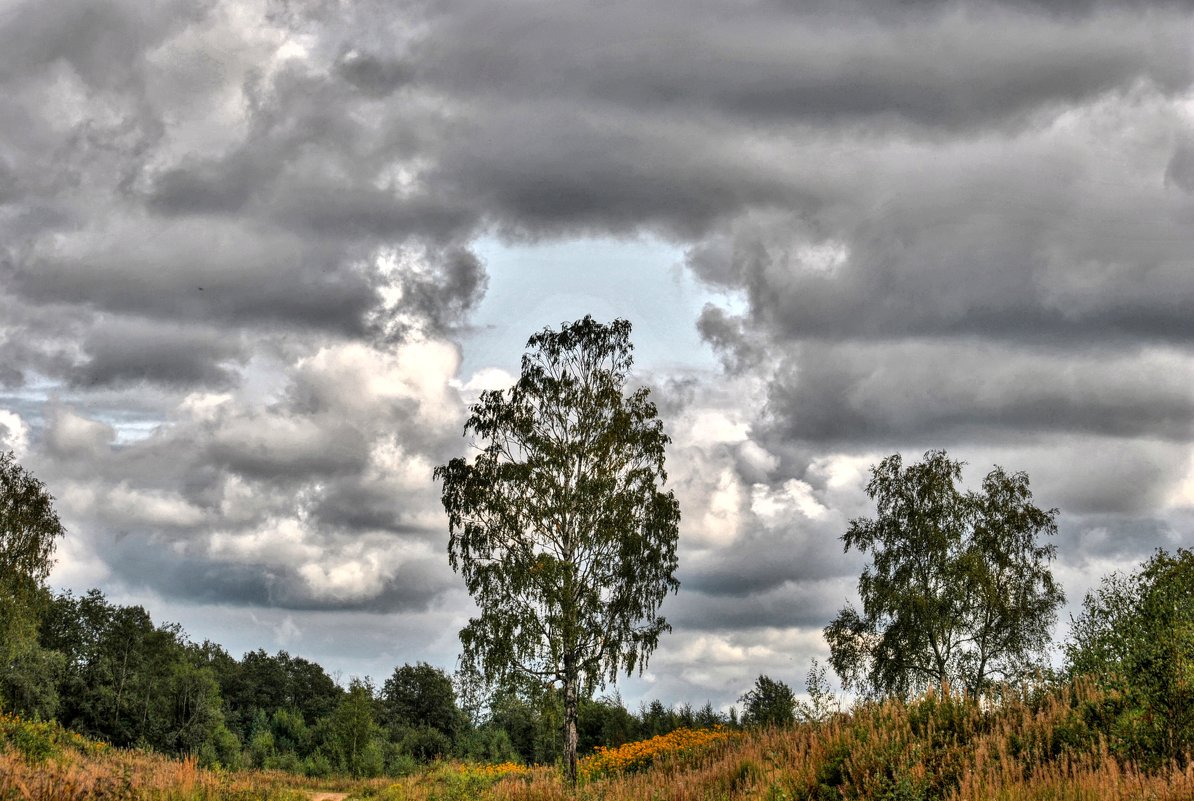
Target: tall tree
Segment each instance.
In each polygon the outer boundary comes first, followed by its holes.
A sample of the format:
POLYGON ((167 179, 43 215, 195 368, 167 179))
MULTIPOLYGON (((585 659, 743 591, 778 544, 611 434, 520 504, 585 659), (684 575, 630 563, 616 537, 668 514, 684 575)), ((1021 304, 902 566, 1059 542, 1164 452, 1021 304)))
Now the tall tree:
POLYGON ((995 679, 1016 680, 1034 667, 1048 643, 1050 629, 1064 597, 1048 568, 1056 547, 1037 541, 1056 532, 1056 510, 1041 510, 1033 504, 1026 473, 1009 474, 997 466, 986 476, 978 493, 960 489, 962 462, 950 460, 944 451, 929 451, 920 463, 904 467, 897 453, 874 467, 866 492, 876 502, 878 517, 852 520, 844 537, 845 549, 855 548, 873 557, 858 583, 862 612, 848 605, 824 631, 831 650, 831 663, 845 686, 871 693, 903 695, 937 685, 977 694, 995 679))
POLYGON ((578 699, 625 671, 641 670, 668 625, 656 612, 667 593, 678 589, 676 547, 680 509, 672 491, 663 492, 666 436, 647 388, 624 392, 632 363, 631 324, 623 319, 608 325, 585 319, 531 335, 518 382, 509 390, 483 392, 464 428, 482 441, 472 464, 460 457, 434 471, 443 484, 442 500, 449 519, 451 565, 462 574, 481 611, 461 633, 463 667, 496 682, 515 674, 562 688, 564 750, 568 780, 576 778, 578 699))
POLYGON ((42 667, 46 661, 38 644, 38 624, 49 598, 45 583, 52 565, 57 539, 64 534, 64 529, 53 507, 53 499, 43 483, 22 468, 12 452, 0 453, 0 706, 14 701, 4 696, 39 696, 44 694, 31 687, 30 667, 42 667))

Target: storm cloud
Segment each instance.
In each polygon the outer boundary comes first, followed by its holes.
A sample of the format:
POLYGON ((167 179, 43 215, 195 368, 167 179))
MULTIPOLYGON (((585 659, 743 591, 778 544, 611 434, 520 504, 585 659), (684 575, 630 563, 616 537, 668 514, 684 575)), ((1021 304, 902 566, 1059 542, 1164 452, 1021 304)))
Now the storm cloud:
POLYGON ((331 631, 326 615, 340 614, 374 643, 384 618, 439 656, 448 650, 436 637, 470 613, 444 558, 445 524, 430 470, 467 448, 460 429, 479 380, 510 364, 460 373, 476 312, 496 276, 481 257, 485 244, 651 239, 673 247, 710 302, 692 322, 723 370, 643 365, 673 439, 668 471, 682 503, 681 592, 665 607, 678 631, 652 661, 652 691, 669 700, 732 702, 760 671, 799 684, 806 661, 823 650, 818 629, 847 598, 862 561, 838 540, 851 518, 867 514, 866 470, 886 454, 947 447, 975 482, 994 464, 1029 472, 1038 502, 1061 509, 1058 568, 1074 602, 1105 566, 1189 542, 1194 490, 1194 101, 1193 13, 1185 2, 937 0, 886 2, 507 3, 333 0, 12 2, 0 5, 0 438, 52 487, 72 531, 56 576, 78 589, 90 583, 233 625, 225 604, 270 622, 331 631))

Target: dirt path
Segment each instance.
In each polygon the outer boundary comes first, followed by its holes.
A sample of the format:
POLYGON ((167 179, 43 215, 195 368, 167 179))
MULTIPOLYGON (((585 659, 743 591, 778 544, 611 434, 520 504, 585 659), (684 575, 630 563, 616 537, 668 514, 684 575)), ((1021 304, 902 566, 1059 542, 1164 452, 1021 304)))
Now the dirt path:
POLYGON ((349 794, 340 792, 329 792, 307 791, 311 801, 343 801, 349 794))

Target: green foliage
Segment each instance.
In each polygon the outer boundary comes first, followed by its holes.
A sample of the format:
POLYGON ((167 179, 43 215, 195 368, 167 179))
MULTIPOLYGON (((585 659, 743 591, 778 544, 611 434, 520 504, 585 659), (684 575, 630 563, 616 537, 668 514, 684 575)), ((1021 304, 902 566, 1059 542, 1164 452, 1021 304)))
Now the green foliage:
POLYGON ((666 594, 679 588, 675 576, 679 506, 672 492, 662 492, 667 437, 646 388, 624 393, 632 361, 629 322, 620 319, 607 326, 588 318, 531 336, 518 382, 511 390, 483 392, 464 428, 483 442, 472 464, 461 457, 435 469, 450 527, 449 557, 482 612, 461 631, 463 669, 497 683, 512 674, 563 687, 565 753, 570 777, 575 777, 578 696, 644 664, 668 625, 656 612, 666 594))
POLYGON ((1040 664, 1056 611, 1065 598, 1047 566, 1056 553, 1053 544, 1038 544, 1039 537, 1055 534, 1057 510, 1041 510, 1033 504, 1026 473, 1009 474, 996 466, 986 477, 979 492, 963 492, 959 487, 962 463, 950 460, 943 451, 929 451, 921 462, 904 468, 898 453, 875 466, 866 492, 876 502, 878 517, 854 519, 843 537, 845 547, 871 554, 872 562, 861 575, 858 586, 863 611, 848 605, 824 631, 831 650, 831 663, 845 686, 872 695, 907 695, 927 688, 948 686, 974 694, 986 690, 996 681, 1017 682, 1029 676, 1040 664))
POLYGON ((65 659, 63 654, 40 647, 36 641, 28 640, 13 644, 9 652, 8 668, 0 690, 0 696, 9 707, 35 719, 50 719, 57 716, 60 704, 59 683, 65 669, 65 659))
POLYGON ((26 759, 35 762, 58 756, 66 750, 92 755, 99 753, 106 747, 102 744, 88 739, 66 729, 56 722, 31 720, 7 713, 0 713, 0 753, 10 747, 14 749, 26 759))
POLYGON ((319 665, 281 650, 272 656, 263 650, 248 651, 238 663, 217 646, 206 644, 208 662, 216 675, 229 712, 228 725, 243 736, 248 736, 251 721, 257 710, 264 710, 268 717, 280 709, 298 713, 308 726, 331 714, 340 702, 343 692, 319 665))
POLYGON ((806 693, 809 698, 808 702, 799 700, 795 702, 795 713, 798 720, 808 723, 814 723, 823 721, 840 711, 840 703, 832 692, 827 680, 825 668, 819 664, 818 660, 813 659, 806 677, 806 693))
POLYGON ((305 775, 313 777, 324 777, 332 775, 333 771, 333 767, 330 759, 323 751, 316 751, 305 758, 303 762, 302 771, 305 775))
POLYGON ((429 773, 430 788, 427 797, 428 801, 472 801, 482 797, 485 791, 494 785, 495 778, 479 771, 445 765, 429 773))
POLYGON ((453 748, 453 744, 449 737, 439 730, 428 725, 421 725, 406 730, 399 742, 400 749, 417 760, 424 763, 449 756, 453 748))
POLYGON ((219 687, 210 670, 188 658, 173 660, 166 674, 166 704, 165 711, 168 716, 165 741, 171 753, 200 754, 216 737, 218 731, 225 728, 219 687))
POLYGON ((682 724, 675 712, 656 699, 641 705, 639 710, 640 728, 639 734, 640 738, 645 739, 668 733, 680 728, 682 724))
POLYGON ((578 711, 578 751, 583 754, 593 750, 596 746, 615 747, 638 739, 638 723, 631 714, 622 704, 620 699, 617 695, 597 700, 582 699, 578 711))
POLYGON ((276 747, 273 735, 269 730, 263 728, 255 732, 249 740, 247 750, 252 766, 259 768, 265 768, 272 763, 276 754, 276 747))
POLYGON ((243 765, 243 759, 241 743, 240 739, 224 725, 220 724, 212 733, 210 739, 201 746, 197 754, 200 766, 208 768, 219 768, 227 770, 240 770, 243 765))
POLYGON ((384 754, 377 742, 380 738, 380 730, 373 718, 373 688, 367 680, 353 679, 346 694, 330 719, 328 727, 328 743, 335 762, 343 772, 356 777, 379 775, 384 766, 384 754))
POLYGON ((1070 638, 1065 648, 1068 672, 1073 676, 1089 676, 1105 689, 1116 691, 1122 702, 1120 709, 1103 714, 1114 747, 1125 755, 1152 763, 1181 758, 1194 750, 1194 552, 1180 548, 1174 556, 1160 550, 1135 573, 1109 575, 1100 587, 1086 596, 1080 616, 1073 621, 1070 638))
POLYGON ((48 608, 42 634, 42 647, 57 654, 63 665, 58 690, 58 718, 75 730, 122 746, 144 744, 163 753, 211 754, 216 733, 225 726, 222 697, 215 677, 202 648, 190 643, 177 625, 155 626, 144 608, 113 606, 94 590, 79 599, 67 593, 54 599, 48 608))
POLYGON ((518 689, 506 687, 496 691, 490 703, 488 725, 504 730, 518 755, 517 761, 527 764, 554 764, 562 754, 561 720, 562 714, 559 693, 541 688, 525 687, 518 689))
POLYGON ((524 762, 524 757, 516 749, 507 730, 492 723, 487 723, 464 734, 457 745, 457 755, 466 760, 483 763, 499 764, 509 762, 524 762))
POLYGON ((796 698, 790 687, 781 681, 774 680, 765 675, 759 675, 753 688, 743 695, 739 700, 744 704, 743 713, 743 723, 748 726, 756 727, 779 726, 789 726, 795 722, 796 698))
POLYGON ((447 754, 467 724, 467 718, 457 705, 455 691, 451 680, 442 669, 421 662, 416 665, 405 664, 397 668, 383 686, 379 699, 383 723, 395 733, 407 729, 430 729, 440 735, 439 739, 447 744, 447 748, 437 747, 436 754, 447 754))
POLYGON ((813 796, 818 799, 854 798, 881 799, 888 801, 934 801, 947 798, 955 791, 967 765, 975 742, 994 728, 994 722, 975 699, 931 692, 907 703, 896 701, 866 703, 856 707, 852 714, 838 717, 821 729, 830 740, 815 773, 813 796))
POLYGON ((52 724, 33 722, 22 722, 22 725, 9 725, 4 727, 5 739, 27 760, 34 762, 41 762, 61 752, 57 730, 52 724))
POLYGON ((0 708, 10 707, 29 714, 52 712, 55 705, 52 692, 38 674, 38 668, 49 667, 51 658, 39 652, 37 634, 40 618, 48 598, 45 583, 52 565, 56 541, 66 533, 53 507, 53 498, 44 485, 18 464, 13 453, 0 453, 0 708))
POLYGON ((385 775, 393 777, 402 777, 415 774, 421 769, 422 765, 415 757, 403 750, 400 744, 390 743, 386 750, 385 763, 385 775))

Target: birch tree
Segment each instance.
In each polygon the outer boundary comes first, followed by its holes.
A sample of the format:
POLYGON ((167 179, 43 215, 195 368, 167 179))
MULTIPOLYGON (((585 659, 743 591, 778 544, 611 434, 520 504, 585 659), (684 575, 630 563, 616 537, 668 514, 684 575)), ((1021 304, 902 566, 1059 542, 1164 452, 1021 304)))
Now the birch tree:
POLYGON ((435 469, 450 527, 449 555, 452 568, 461 573, 481 613, 461 631, 462 667, 491 682, 526 680, 562 691, 565 768, 568 780, 575 783, 577 762, 577 714, 579 699, 625 672, 641 671, 669 624, 657 613, 666 593, 678 590, 676 549, 680 509, 672 491, 663 491, 666 435, 646 388, 626 391, 632 358, 631 323, 621 319, 606 325, 589 318, 531 335, 517 383, 508 390, 483 392, 465 425, 465 435, 476 435, 478 451, 471 462, 461 457, 435 469))

